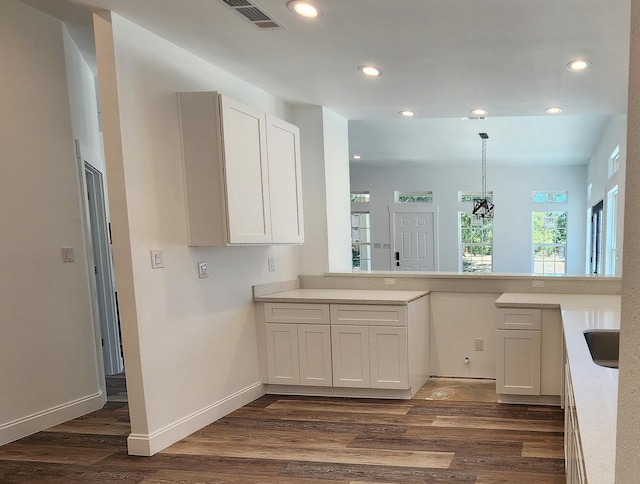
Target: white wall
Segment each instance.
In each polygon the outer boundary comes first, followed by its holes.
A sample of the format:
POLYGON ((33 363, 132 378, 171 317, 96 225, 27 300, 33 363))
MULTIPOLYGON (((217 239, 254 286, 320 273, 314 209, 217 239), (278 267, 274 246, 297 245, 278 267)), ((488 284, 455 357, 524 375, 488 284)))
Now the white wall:
POLYGON ((67 29, 63 26, 63 36, 65 51, 65 63, 67 75, 72 132, 74 139, 80 140, 82 158, 103 174, 105 171, 102 144, 99 123, 95 81, 95 77, 67 29))
MULTIPOLYGON (((489 159, 487 170, 487 190, 493 192, 495 206, 494 233, 494 272, 532 273, 531 211, 568 211, 568 274, 584 273, 585 230, 586 166, 522 167, 491 166, 489 159), (568 204, 533 204, 531 191, 548 191, 569 191, 568 204)), ((438 210, 439 271, 459 271, 459 265, 457 220, 459 211, 465 209, 464 205, 458 203, 458 191, 481 191, 481 173, 480 166, 471 165, 448 167, 433 165, 421 166, 410 164, 397 166, 373 165, 351 162, 351 191, 369 191, 371 195, 370 203, 372 243, 390 243, 389 215, 388 206, 394 202, 394 190, 418 191, 431 190, 438 210)), ((389 270, 391 251, 387 249, 372 249, 372 270, 389 270)))
POLYGON ((351 271, 351 240, 349 194, 349 176, 348 127, 347 120, 323 107, 301 105, 293 107, 293 122, 300 128, 301 136, 302 179, 303 187, 305 223, 305 243, 301 250, 301 274, 322 274, 329 271, 351 271))
POLYGON ((0 240, 0 374, 0 444, 4 443, 101 407, 104 400, 98 381, 98 360, 90 300, 84 236, 66 76, 62 23, 15 0, 0 1, 0 58, 3 62, 0 95, 0 155, 2 170, 0 178, 0 225, 2 229, 0 240), (61 247, 74 248, 75 263, 62 263, 61 247))
POLYGON ((640 162, 640 0, 631 0, 631 34, 627 150, 626 177, 625 226, 624 264, 622 274, 622 299, 618 406, 616 461, 616 483, 623 484, 637 481, 640 471, 640 461, 638 457, 638 447, 640 440, 640 411, 638 405, 638 395, 640 395, 640 361, 638 357, 638 348, 640 348, 640 259, 638 255, 640 248, 640 162))
POLYGON ((495 328, 496 314, 495 301, 501 294, 483 293, 467 293, 433 292, 429 294, 430 306, 430 372, 432 376, 472 378, 496 378, 496 333, 495 328), (483 351, 475 351, 475 339, 483 339, 483 351), (469 364, 465 363, 465 357, 469 357, 469 364))
POLYGON ((187 246, 185 195, 182 178, 180 135, 176 91, 218 90, 258 109, 285 118, 289 110, 284 103, 258 88, 212 65, 121 17, 113 14, 112 31, 107 18, 95 16, 100 96, 114 243, 114 255, 118 284, 132 428, 129 444, 129 453, 152 454, 262 393, 256 321, 251 290, 253 284, 295 279, 299 273, 298 247, 191 248, 187 246), (149 249, 163 250, 165 269, 152 270, 149 249), (195 262, 208 260, 210 279, 198 279, 195 262), (276 257, 277 272, 267 272, 267 257, 276 257))
MULTIPOLYGON (((619 115, 611 117, 600 138, 588 165, 587 185, 592 184, 591 198, 587 200, 587 208, 585 208, 585 217, 587 217, 587 209, 596 205, 599 201, 604 200, 604 225, 607 226, 609 209, 607 193, 615 187, 618 186, 618 208, 616 220, 616 243, 618 250, 618 258, 615 262, 615 276, 621 276, 622 262, 625 180, 625 174, 627 147, 627 115, 619 115), (610 177, 608 168, 611 155, 618 145, 620 150, 620 169, 610 177)), ((603 269, 609 262, 608 258, 614 256, 604 251, 603 269)), ((603 244, 607 246, 607 235, 606 230, 603 234, 603 244)), ((590 246, 589 239, 586 246, 590 246)))
POLYGON ((346 119, 323 107, 324 129, 325 173, 327 194, 326 209, 326 214, 328 229, 329 271, 350 271, 352 266, 351 245, 351 227, 349 193, 350 189, 349 174, 349 159, 348 126, 346 119))

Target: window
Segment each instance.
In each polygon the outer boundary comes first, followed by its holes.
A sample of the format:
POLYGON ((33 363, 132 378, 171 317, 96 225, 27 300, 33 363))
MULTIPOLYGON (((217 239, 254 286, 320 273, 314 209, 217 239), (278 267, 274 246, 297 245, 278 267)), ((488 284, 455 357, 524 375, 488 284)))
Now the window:
POLYGON ((363 191, 361 192, 351 192, 350 197, 350 202, 366 203, 370 202, 370 195, 368 191, 363 191))
POLYGON ((566 274, 566 266, 567 228, 567 212, 533 212, 532 219, 533 261, 533 272, 537 274, 566 274))
POLYGON ((462 272, 492 272, 493 219, 488 219, 461 212, 459 218, 460 249, 462 272))
MULTIPOLYGON (((459 201, 463 203, 473 203, 477 199, 482 199, 484 195, 480 192, 459 192, 459 201)), ((488 201, 492 202, 493 192, 487 192, 486 197, 488 201)))
POLYGON ((403 192, 395 191, 395 199, 396 203, 405 203, 409 202, 422 203, 433 203, 433 195, 432 191, 414 192, 403 192))
MULTIPOLYGON (((459 233, 460 267, 463 272, 492 272, 493 236, 493 219, 479 217, 472 214, 473 207, 476 200, 484 198, 482 192, 458 192, 459 203, 468 204, 468 208, 459 213, 459 233)), ((493 196, 493 192, 487 192, 486 197, 488 201, 492 202, 493 196)))
POLYGON ((618 171, 620 164, 620 149, 619 144, 614 150, 611 155, 609 159, 608 168, 608 176, 609 178, 618 171))
POLYGON ((561 192, 540 192, 534 191, 532 195, 534 203, 566 203, 568 198, 568 192, 565 191, 561 192))
POLYGON ((370 214, 365 212, 352 212, 351 217, 352 249, 352 270, 363 270, 367 271, 371 269, 371 241, 370 214))

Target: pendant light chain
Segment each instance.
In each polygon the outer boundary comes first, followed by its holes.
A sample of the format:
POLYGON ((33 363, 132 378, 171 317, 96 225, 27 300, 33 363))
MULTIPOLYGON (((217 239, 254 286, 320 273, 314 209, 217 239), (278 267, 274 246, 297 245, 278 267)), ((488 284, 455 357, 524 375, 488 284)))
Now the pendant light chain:
POLYGON ((486 179, 486 142, 487 138, 482 138, 482 195, 483 199, 487 200, 486 179))
POLYGON ((488 137, 487 133, 478 133, 482 140, 482 199, 475 199, 474 206, 472 213, 476 216, 485 219, 489 219, 493 218, 494 210, 494 206, 492 202, 488 200, 487 196, 486 181, 486 141, 488 137))

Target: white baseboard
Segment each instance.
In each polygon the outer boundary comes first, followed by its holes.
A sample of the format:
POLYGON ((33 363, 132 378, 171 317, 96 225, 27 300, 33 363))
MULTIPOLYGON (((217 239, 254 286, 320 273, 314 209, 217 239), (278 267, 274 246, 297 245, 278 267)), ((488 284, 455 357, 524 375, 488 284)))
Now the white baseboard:
POLYGON ((96 393, 53 407, 44 410, 0 425, 0 446, 8 443, 49 428, 79 417, 102 408, 107 399, 101 390, 96 393))
POLYGON ((130 434, 127 440, 129 455, 151 456, 215 421, 236 410, 265 394, 264 384, 258 382, 187 416, 150 434, 130 434))

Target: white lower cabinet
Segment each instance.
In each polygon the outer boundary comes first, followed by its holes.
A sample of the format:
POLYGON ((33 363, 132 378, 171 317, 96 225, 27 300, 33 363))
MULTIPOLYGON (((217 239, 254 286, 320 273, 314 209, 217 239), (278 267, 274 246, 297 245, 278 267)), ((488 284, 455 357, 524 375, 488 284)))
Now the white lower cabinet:
POLYGON ((410 390, 414 385, 416 391, 428 377, 428 322, 427 301, 426 297, 412 305, 313 304, 297 303, 265 303, 263 312, 266 341, 266 358, 267 368, 266 383, 282 385, 331 386, 336 388, 410 390), (415 341, 409 341, 410 328, 413 332, 415 341))
POLYGON ((403 327, 333 325, 332 330, 332 346, 334 386, 339 387, 350 387, 396 389, 409 389, 408 365, 407 330, 403 327))
POLYGON ((567 361, 565 364, 565 390, 564 394, 565 416, 564 448, 565 452, 565 459, 566 481, 569 484, 584 484, 587 482, 581 444, 572 384, 569 365, 567 361))
POLYGON ((330 325, 275 323, 266 323, 266 330, 267 382, 275 384, 321 386, 332 386, 331 364, 330 325))
POLYGON ((369 328, 370 360, 370 368, 371 388, 409 389, 409 384, 407 333, 407 327, 392 327, 376 326, 369 328))
POLYGON ((340 387, 370 388, 369 339, 369 334, 368 327, 363 326, 337 325, 332 328, 332 346, 334 386, 340 387))
POLYGON ((496 392, 501 395, 538 396, 557 399, 561 394, 562 380, 562 323, 560 311, 556 309, 514 308, 497 308, 496 335, 496 392))
POLYGON ((522 330, 497 330, 497 354, 496 393, 503 394, 540 395, 540 331, 522 330))
POLYGON ((298 350, 300 370, 300 384, 312 386, 332 386, 331 344, 330 329, 330 325, 322 325, 300 324, 298 327, 298 350))

